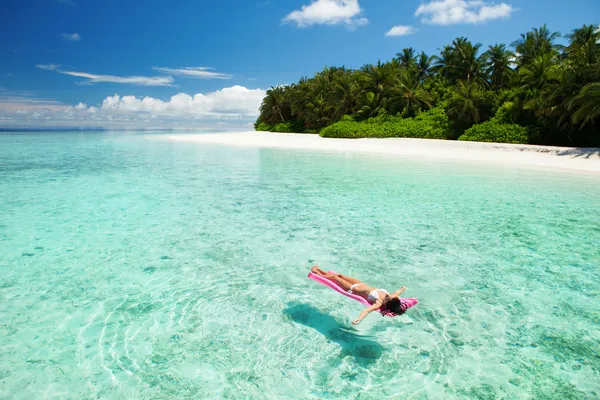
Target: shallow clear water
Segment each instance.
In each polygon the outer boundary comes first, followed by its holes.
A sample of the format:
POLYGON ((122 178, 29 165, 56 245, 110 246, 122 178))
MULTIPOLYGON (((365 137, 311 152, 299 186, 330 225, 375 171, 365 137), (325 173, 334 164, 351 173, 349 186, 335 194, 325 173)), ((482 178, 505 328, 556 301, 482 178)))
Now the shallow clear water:
POLYGON ((137 134, 0 134, 0 398, 115 399, 253 398, 360 399, 400 398, 427 399, 572 399, 600 397, 600 188, 598 176, 551 171, 398 159, 379 156, 222 147, 151 140, 137 134), (372 314, 356 328, 350 324, 363 306, 305 278, 312 263, 358 277, 390 291, 407 285, 406 295, 422 302, 403 316, 388 320, 372 314))

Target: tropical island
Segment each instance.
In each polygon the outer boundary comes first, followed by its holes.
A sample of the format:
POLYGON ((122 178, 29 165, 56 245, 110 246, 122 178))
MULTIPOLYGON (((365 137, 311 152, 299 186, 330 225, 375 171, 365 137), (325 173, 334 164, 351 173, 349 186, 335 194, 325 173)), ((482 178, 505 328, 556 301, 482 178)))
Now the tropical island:
POLYGON ((273 87, 266 92, 255 127, 257 131, 312 133, 331 138, 377 138, 396 137, 564 146, 588 147, 600 145, 600 28, 592 24, 583 26, 566 35, 567 45, 557 44, 561 34, 552 31, 545 25, 525 33, 510 45, 496 44, 483 51, 481 47, 462 36, 443 47, 438 55, 429 55, 409 47, 402 50, 390 61, 364 65, 358 70, 342 67, 326 67, 311 78, 303 78, 291 85, 273 87))

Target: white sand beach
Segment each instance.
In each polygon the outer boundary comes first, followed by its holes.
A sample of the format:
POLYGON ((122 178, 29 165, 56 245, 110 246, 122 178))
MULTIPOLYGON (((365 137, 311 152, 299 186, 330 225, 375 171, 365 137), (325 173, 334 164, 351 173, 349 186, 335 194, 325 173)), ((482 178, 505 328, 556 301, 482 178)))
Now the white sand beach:
POLYGON ((600 173, 600 148, 577 148, 489 143, 418 139, 395 138, 377 139, 339 139, 323 138, 313 134, 302 134, 259 132, 235 132, 233 133, 203 134, 176 134, 158 137, 151 137, 165 140, 235 146, 266 148, 299 149, 355 153, 376 153, 409 157, 520 165, 534 167, 544 167, 565 169, 583 172, 600 173))

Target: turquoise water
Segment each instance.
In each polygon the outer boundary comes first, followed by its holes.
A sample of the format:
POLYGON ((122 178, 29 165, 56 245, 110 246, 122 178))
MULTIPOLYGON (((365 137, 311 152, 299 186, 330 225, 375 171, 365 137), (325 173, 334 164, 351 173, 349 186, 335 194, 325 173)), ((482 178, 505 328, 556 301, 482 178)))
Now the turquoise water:
POLYGON ((185 399, 189 398, 422 399, 591 399, 600 397, 600 188, 598 176, 554 171, 398 159, 379 156, 224 147, 153 140, 137 134, 0 134, 0 399, 185 399), (363 306, 305 278, 312 263, 358 277, 390 291, 407 285, 406 295, 422 302, 403 316, 389 320, 373 314, 355 328, 350 324, 363 306))

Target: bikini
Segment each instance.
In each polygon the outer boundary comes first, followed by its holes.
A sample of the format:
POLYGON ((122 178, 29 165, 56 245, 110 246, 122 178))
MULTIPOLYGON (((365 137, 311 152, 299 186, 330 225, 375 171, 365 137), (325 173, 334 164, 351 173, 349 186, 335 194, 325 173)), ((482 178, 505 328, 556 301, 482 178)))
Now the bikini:
MULTIPOLYGON (((379 291, 385 293, 386 295, 390 295, 389 294, 385 289, 376 289, 371 291, 368 295, 367 300, 370 304, 374 304, 377 300, 381 300, 378 293, 379 291)), ((359 283, 357 284, 353 284, 348 291, 349 294, 354 294, 353 289, 357 286, 362 284, 364 283, 359 283)))

